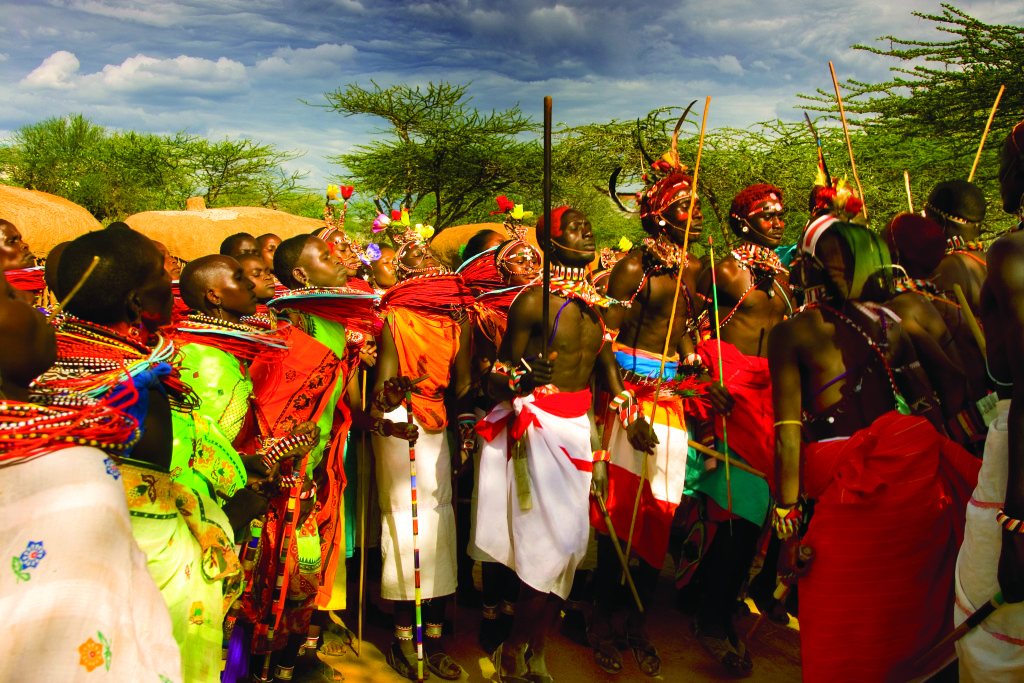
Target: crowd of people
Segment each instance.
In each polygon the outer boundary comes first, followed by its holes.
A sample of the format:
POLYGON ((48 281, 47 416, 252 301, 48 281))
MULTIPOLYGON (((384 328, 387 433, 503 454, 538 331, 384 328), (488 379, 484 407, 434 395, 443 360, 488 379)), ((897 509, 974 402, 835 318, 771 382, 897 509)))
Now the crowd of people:
MULTIPOLYGON (((18 227, 1 219, 0 270, 0 543, 13 562, 0 591, 9 630, 0 647, 2 680, 79 681, 99 669, 121 682, 286 681, 319 670, 324 680, 341 680, 316 654, 343 654, 357 610, 395 630, 386 660, 402 678, 458 680, 465 672, 444 647, 446 613, 456 591, 480 602, 478 640, 502 682, 552 683, 545 652, 555 629, 593 652, 594 669, 619 675, 629 652, 642 675, 658 676, 662 663, 646 623, 661 576, 675 569, 676 608, 692 614, 695 638, 727 676, 751 672, 756 663, 735 625, 750 598, 763 617, 784 625, 798 615, 804 681, 924 681, 959 660, 960 681, 1015 681, 1024 677, 1024 401, 1014 395, 1018 374, 1024 387, 1024 231, 981 240, 987 200, 976 185, 959 179, 937 184, 920 213, 899 213, 877 231, 865 227, 863 204, 847 184, 824 171, 809 200, 812 216, 795 244, 782 245, 787 197, 770 183, 745 187, 729 206, 732 248, 702 240, 702 211, 689 170, 672 150, 652 166, 637 200, 645 239, 598 252, 591 223, 579 210, 560 206, 535 223, 542 254, 530 241, 523 207, 497 197, 505 233, 483 229, 460 248, 457 269, 441 263, 429 246, 433 228, 413 223, 404 209, 377 216, 374 242, 364 245, 346 235, 335 188, 329 188, 324 228, 299 236, 232 234, 217 253, 182 263, 163 246, 120 222, 56 246, 38 267, 18 227), (949 634, 987 604, 995 612, 954 641, 949 634), (472 502, 456 524, 457 480, 472 483, 472 502), (368 562, 380 595, 353 579, 368 562)), ((1002 143, 1002 208, 1024 223, 1024 121, 1002 143)))

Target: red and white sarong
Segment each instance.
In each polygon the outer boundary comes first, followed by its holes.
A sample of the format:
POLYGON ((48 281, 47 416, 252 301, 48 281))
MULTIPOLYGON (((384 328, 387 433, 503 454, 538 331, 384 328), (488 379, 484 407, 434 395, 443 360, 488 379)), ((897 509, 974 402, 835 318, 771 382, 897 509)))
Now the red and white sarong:
MULTIPOLYGON (((626 431, 617 418, 612 418, 606 428, 611 430, 608 448, 610 454, 608 510, 617 533, 627 534, 632 522, 634 505, 641 478, 642 467, 647 467, 636 520, 632 547, 647 563, 660 568, 663 564, 667 553, 672 520, 676 510, 681 501, 685 484, 689 436, 685 424, 681 397, 667 397, 658 402, 658 410, 652 421, 658 442, 656 454, 650 455, 634 450, 628 440, 626 431)), ((593 501, 590 510, 591 523, 602 533, 608 532, 598 505, 593 501)), ((650 416, 653 408, 653 391, 649 397, 638 399, 645 415, 650 416)))
POLYGON ((480 489, 477 510, 476 543, 480 550, 514 570, 525 583, 537 590, 566 598, 571 588, 574 573, 586 555, 590 527, 588 513, 592 472, 591 423, 587 413, 591 403, 590 390, 571 393, 550 393, 550 387, 544 387, 530 395, 497 405, 477 427, 486 442, 480 458, 480 489), (521 511, 510 445, 525 436, 533 508, 521 511))

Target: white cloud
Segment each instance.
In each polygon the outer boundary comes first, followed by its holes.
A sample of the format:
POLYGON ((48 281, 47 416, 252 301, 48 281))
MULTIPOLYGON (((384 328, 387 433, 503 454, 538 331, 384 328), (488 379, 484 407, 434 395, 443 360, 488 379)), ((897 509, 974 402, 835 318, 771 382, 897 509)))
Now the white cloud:
POLYGON ((75 87, 75 83, 70 80, 77 74, 80 64, 75 55, 66 51, 59 51, 52 54, 43 61, 41 65, 31 72, 20 83, 31 88, 51 88, 66 89, 75 87))
POLYGON ((336 4, 346 9, 353 11, 358 11, 360 12, 365 10, 365 7, 357 0, 334 0, 336 4))
POLYGON ((159 27, 166 27, 174 25, 180 21, 183 16, 182 8, 174 3, 142 2, 128 2, 118 5, 109 4, 98 0, 71 0, 66 6, 70 9, 101 16, 159 27))
POLYGON ((262 75, 304 77, 329 75, 336 72, 341 63, 353 61, 358 49, 348 44, 339 45, 326 43, 313 48, 292 49, 288 47, 276 49, 271 57, 256 62, 255 69, 262 75))
POLYGON ((78 88, 84 95, 98 100, 112 93, 155 92, 170 95, 210 95, 223 96, 248 91, 248 81, 245 65, 223 57, 215 61, 183 55, 172 59, 157 59, 140 54, 126 59, 119 65, 105 65, 101 71, 83 75, 79 74, 80 63, 75 55, 64 50, 54 53, 21 81, 21 85, 31 88, 78 88))
POLYGON ((709 57, 704 60, 722 72, 739 76, 743 75, 744 70, 738 59, 732 55, 725 55, 721 57, 709 57))
POLYGON ((0 53, 0 62, 7 61, 9 57, 9 55, 5 53, 0 53))

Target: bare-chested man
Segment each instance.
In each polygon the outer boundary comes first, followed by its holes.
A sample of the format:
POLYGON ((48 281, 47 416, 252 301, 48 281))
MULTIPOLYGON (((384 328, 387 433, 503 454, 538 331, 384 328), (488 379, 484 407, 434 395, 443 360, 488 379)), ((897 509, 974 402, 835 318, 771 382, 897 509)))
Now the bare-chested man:
MULTIPOLYGON (((603 323, 593 306, 608 304, 595 290, 584 266, 594 259, 595 247, 592 225, 582 213, 562 206, 551 213, 551 244, 550 345, 544 344, 543 289, 537 285, 524 290, 513 303, 489 385, 491 397, 502 401, 477 428, 489 442, 481 458, 481 485, 494 488, 480 491, 476 543, 481 550, 515 570, 523 582, 511 635, 495 653, 495 663, 502 680, 518 683, 524 680, 548 680, 545 653, 546 638, 572 585, 575 570, 585 556, 589 535, 588 507, 591 488, 607 498, 607 457, 593 452, 588 411, 592 402, 590 382, 595 370, 613 396, 625 393, 610 346, 603 338, 603 323), (525 436, 525 449, 518 443, 508 455, 505 443, 508 428, 516 441, 525 436)), ((621 404, 631 442, 644 453, 654 450, 649 428, 633 398, 621 404)), ((540 220, 537 233, 543 234, 547 226, 540 220)))
POLYGON ((939 224, 943 229, 947 238, 947 256, 940 265, 935 275, 934 280, 938 288, 952 298, 954 285, 959 284, 975 316, 980 314, 980 292, 987 272, 985 247, 980 240, 980 227, 985 218, 986 204, 984 195, 976 185, 967 181, 955 180, 939 183, 932 191, 924 207, 925 216, 939 224))
MULTIPOLYGON (((713 278, 709 268, 701 276, 698 289, 712 307, 714 298, 712 288, 716 286, 720 337, 700 342, 697 350, 715 381, 710 392, 716 416, 705 427, 704 441, 713 442, 761 472, 773 471, 773 424, 766 341, 772 329, 792 312, 788 273, 773 249, 780 245, 784 230, 782 192, 772 185, 758 184, 745 188, 735 197, 730 208, 730 229, 743 242, 731 252, 720 251, 713 278)), ((769 505, 769 493, 767 483, 742 471, 731 471, 732 515, 729 511, 729 486, 723 466, 704 473, 697 472, 693 487, 707 496, 709 518, 720 523, 697 572, 700 598, 696 624, 698 640, 713 657, 731 671, 751 670, 751 656, 734 629, 732 617, 740 589, 748 574, 769 505)), ((756 596, 763 609, 776 609, 771 597, 775 582, 768 581, 769 587, 756 596)), ((776 620, 785 621, 784 611, 778 610, 776 620)))
MULTIPOLYGON (((957 644, 961 681, 1001 683, 1020 680, 1024 672, 1024 593, 1024 534, 1020 533, 1024 510, 1024 395, 1018 396, 1018 386, 1024 389, 1024 234, 1018 229, 992 243, 988 252, 988 277, 981 291, 982 317, 986 335, 989 377, 999 389, 998 417, 989 425, 981 473, 968 510, 964 541, 958 560, 954 620, 958 624, 1000 590, 1008 604, 986 619, 982 627, 971 630, 957 644)), ((1024 121, 1018 124, 1004 142, 999 175, 1003 209, 1024 222, 1024 121)))
MULTIPOLYGON (((613 523, 624 535, 633 523, 633 509, 644 468, 644 487, 634 529, 634 549, 641 559, 634 579, 647 612, 667 550, 672 517, 684 493, 688 433, 683 418, 685 410, 676 377, 682 356, 691 364, 695 359, 690 331, 702 306, 693 304, 697 277, 701 269, 700 260, 683 252, 688 220, 691 245, 700 237, 703 221, 699 201, 692 191, 692 178, 679 172, 670 174, 642 194, 640 212, 642 225, 650 237, 612 268, 607 293, 615 301, 606 312, 607 337, 615 340, 613 351, 627 390, 632 392, 644 412, 651 413, 667 334, 671 354, 665 358, 659 413, 652 416, 659 444, 654 458, 632 447, 625 428, 614 419, 606 421, 608 450, 613 466, 608 506, 613 523), (680 296, 674 320, 669 320, 679 278, 680 296)), ((600 514, 592 512, 592 521, 599 530, 595 602, 588 635, 597 664, 607 673, 618 674, 623 665, 612 628, 610 610, 622 570, 600 514)), ((643 673, 654 676, 660 672, 660 658, 646 631, 645 616, 633 604, 623 629, 643 673)))
POLYGON ((901 317, 901 324, 914 343, 917 353, 941 404, 949 436, 980 456, 987 428, 984 415, 995 408, 995 398, 987 400, 979 407, 977 403, 987 395, 983 355, 972 334, 958 303, 940 292, 931 279, 945 255, 946 238, 941 228, 931 220, 916 214, 902 213, 891 220, 884 232, 893 262, 898 266, 894 297, 886 304, 901 317))
POLYGON ((892 277, 887 249, 876 234, 856 224, 836 222, 805 234, 792 273, 793 284, 804 287, 812 299, 798 314, 774 327, 768 340, 776 436, 773 529, 783 543, 778 568, 784 582, 799 577, 802 677, 806 683, 906 680, 932 673, 944 665, 947 652, 923 668, 913 662, 951 631, 954 560, 967 496, 979 465, 962 447, 940 434, 941 418, 930 399, 932 393, 909 338, 887 311, 872 302, 886 300, 892 277), (813 517, 804 525, 804 496, 814 501, 813 517))

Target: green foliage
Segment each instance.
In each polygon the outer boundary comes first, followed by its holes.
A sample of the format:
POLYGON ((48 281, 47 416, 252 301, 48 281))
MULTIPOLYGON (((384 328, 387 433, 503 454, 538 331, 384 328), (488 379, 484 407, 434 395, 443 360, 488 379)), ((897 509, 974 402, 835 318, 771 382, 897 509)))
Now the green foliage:
POLYGON ((59 195, 83 206, 101 221, 110 222, 144 210, 182 209, 187 198, 201 193, 210 207, 238 205, 276 206, 300 201, 302 190, 299 184, 304 174, 284 172, 281 165, 300 156, 249 139, 214 141, 181 132, 169 137, 128 131, 110 131, 76 113, 65 117, 56 117, 22 127, 0 145, 0 158, 6 183, 59 195))
MULTIPOLYGON (((887 49, 856 44, 853 48, 898 61, 892 81, 868 83, 851 79, 843 82, 844 101, 850 122, 873 142, 854 141, 858 168, 862 162, 858 144, 885 154, 888 148, 892 172, 880 170, 875 182, 888 182, 908 167, 922 204, 933 182, 923 185, 923 178, 936 181, 968 177, 988 117, 1001 84, 1006 87, 991 128, 974 180, 990 199, 989 222, 1001 223, 997 184, 998 156, 1001 145, 1024 109, 1024 27, 986 24, 949 4, 942 4, 943 14, 913 14, 935 24, 936 30, 953 39, 939 42, 906 40, 887 35, 877 40, 890 42, 887 49)), ((838 120, 838 107, 834 93, 820 88, 816 96, 799 95, 811 103, 809 108, 829 113, 838 120)), ((875 183, 870 190, 862 172, 862 181, 870 204, 875 183)))
POLYGON ((331 159, 344 168, 343 181, 356 185, 362 193, 372 196, 379 212, 405 206, 439 230, 454 224, 485 220, 495 196, 539 187, 542 173, 541 150, 536 141, 520 141, 519 135, 536 131, 536 126, 517 107, 485 114, 470 106, 471 99, 465 95, 468 85, 428 84, 426 90, 401 84, 384 88, 371 81, 372 89, 353 84, 325 94, 327 110, 347 116, 368 115, 386 120, 390 127, 382 132, 383 138, 331 159), (430 206, 425 215, 419 209, 430 206))

